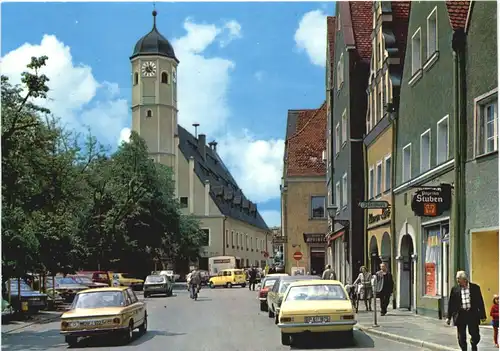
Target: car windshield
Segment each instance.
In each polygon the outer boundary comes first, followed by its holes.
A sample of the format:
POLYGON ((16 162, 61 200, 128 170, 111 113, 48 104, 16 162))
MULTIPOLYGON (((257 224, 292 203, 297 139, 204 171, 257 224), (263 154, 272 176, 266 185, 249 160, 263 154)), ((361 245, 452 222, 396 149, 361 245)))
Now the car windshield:
POLYGON ((163 283, 165 281, 165 277, 157 275, 151 275, 146 277, 146 283, 163 283))
POLYGON ((309 301, 316 300, 346 300, 348 299, 344 291, 340 285, 336 284, 326 284, 322 285, 306 285, 291 287, 286 297, 286 301, 292 301, 305 300, 309 301))
POLYGON ((59 284, 77 284, 77 283, 73 278, 67 277, 56 277, 56 283, 59 284))
POLYGON ((273 286, 277 279, 266 279, 264 282, 263 288, 264 287, 268 287, 268 288, 273 286))
POLYGON ((103 308, 108 307, 120 307, 125 305, 123 294, 121 291, 102 291, 100 292, 91 292, 79 294, 76 297, 73 304, 73 308, 78 309, 103 308))
POLYGON ((77 283, 84 284, 91 284, 94 282, 89 277, 85 276, 74 276, 76 277, 72 277, 77 283))

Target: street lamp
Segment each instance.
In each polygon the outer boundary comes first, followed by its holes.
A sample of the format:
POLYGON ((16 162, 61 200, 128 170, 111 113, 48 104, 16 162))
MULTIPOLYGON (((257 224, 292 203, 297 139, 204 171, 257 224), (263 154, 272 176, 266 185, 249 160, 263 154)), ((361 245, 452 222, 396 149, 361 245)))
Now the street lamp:
POLYGON ((332 206, 328 206, 327 209, 328 214, 331 219, 334 219, 336 215, 338 208, 338 207, 334 205, 332 206))

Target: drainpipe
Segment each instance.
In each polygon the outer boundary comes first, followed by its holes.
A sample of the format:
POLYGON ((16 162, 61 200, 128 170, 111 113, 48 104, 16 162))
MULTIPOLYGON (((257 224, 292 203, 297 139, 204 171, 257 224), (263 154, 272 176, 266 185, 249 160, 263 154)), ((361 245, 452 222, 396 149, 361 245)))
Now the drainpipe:
POLYGON ((465 187, 465 166, 467 150, 466 133, 467 124, 466 115, 466 98, 465 53, 466 35, 463 28, 459 28, 453 32, 452 42, 453 54, 453 62, 454 72, 453 76, 454 98, 454 125, 453 129, 454 133, 454 189, 452 222, 453 234, 450 239, 452 240, 454 251, 454 262, 453 267, 455 272, 459 270, 465 269, 464 237, 465 233, 465 200, 466 196, 465 187))
MULTIPOLYGON (((393 98, 393 104, 391 107, 390 116, 392 127, 392 139, 391 162, 391 227, 391 272, 393 275, 396 270, 395 249, 396 228, 395 215, 395 197, 394 190, 396 186, 396 177, 395 177, 397 169, 396 154, 398 139, 397 137, 398 133, 398 123, 399 103, 398 98, 393 98)), ((393 298, 393 308, 396 309, 396 300, 397 299, 393 298)), ((393 296, 400 292, 395 291, 397 292, 393 292, 393 296)), ((396 287, 396 284, 393 285, 396 287)))
MULTIPOLYGON (((369 243, 368 236, 368 210, 363 210, 364 222, 364 238, 365 236, 364 245, 364 265, 369 268, 370 273, 372 268, 371 266, 371 262, 369 259, 368 247, 369 243)), ((364 165, 363 169, 364 175, 364 179, 368 181, 364 181, 364 199, 369 200, 368 195, 368 183, 369 183, 368 176, 368 169, 367 150, 367 146, 363 141, 363 161, 364 165)))

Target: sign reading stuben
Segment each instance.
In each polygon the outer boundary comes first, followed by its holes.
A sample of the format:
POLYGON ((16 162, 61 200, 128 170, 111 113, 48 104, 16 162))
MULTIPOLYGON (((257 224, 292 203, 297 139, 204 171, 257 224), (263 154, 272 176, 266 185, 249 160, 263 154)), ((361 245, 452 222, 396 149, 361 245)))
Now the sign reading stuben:
POLYGON ((429 187, 416 191, 412 200, 412 209, 416 216, 421 216, 434 217, 442 215, 443 213, 451 208, 451 186, 448 184, 443 184, 439 187, 429 187))

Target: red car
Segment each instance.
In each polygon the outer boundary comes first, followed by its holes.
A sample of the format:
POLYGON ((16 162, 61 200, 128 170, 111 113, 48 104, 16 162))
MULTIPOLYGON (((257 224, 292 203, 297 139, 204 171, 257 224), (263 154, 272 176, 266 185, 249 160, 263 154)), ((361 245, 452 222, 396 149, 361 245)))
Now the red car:
POLYGON ((81 271, 77 273, 77 275, 82 276, 86 276, 90 278, 93 282, 106 284, 107 286, 111 286, 111 283, 109 275, 107 271, 81 271))
POLYGON ((260 311, 268 311, 267 299, 267 295, 269 291, 273 286, 275 282, 279 277, 280 276, 285 275, 289 275, 287 274, 271 274, 262 279, 259 292, 260 307, 260 311))

